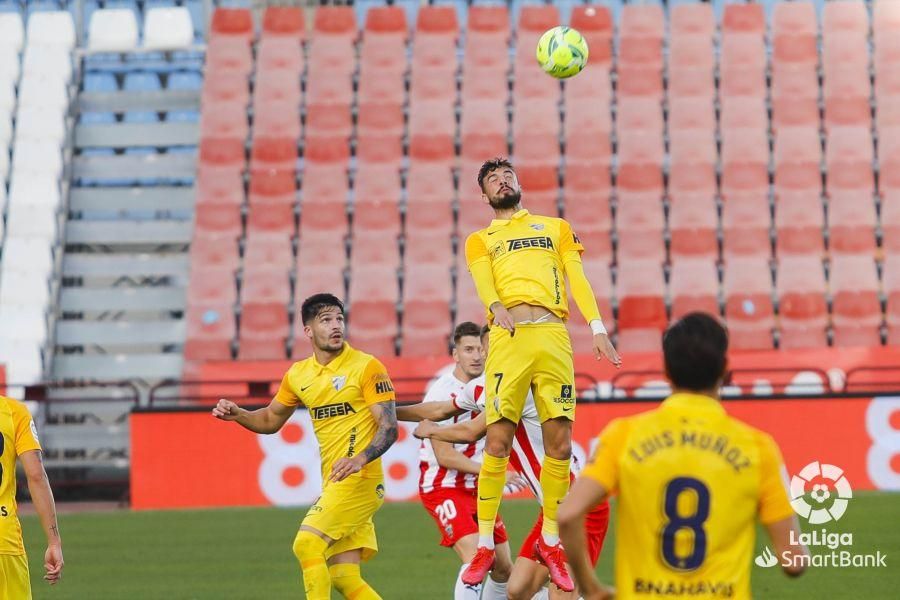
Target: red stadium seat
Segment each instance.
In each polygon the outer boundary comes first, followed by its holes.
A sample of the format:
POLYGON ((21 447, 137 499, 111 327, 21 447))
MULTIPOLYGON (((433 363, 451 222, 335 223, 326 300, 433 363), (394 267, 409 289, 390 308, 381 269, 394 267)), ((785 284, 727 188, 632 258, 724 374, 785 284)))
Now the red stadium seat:
MULTIPOLYGON (((828 202, 829 228, 829 247, 832 253, 871 253, 875 251, 875 239, 876 209, 871 194, 851 190, 830 193, 828 202)), ((887 231, 883 236, 887 238, 887 231)))
POLYGON ((249 103, 249 89, 247 75, 233 71, 220 71, 218 72, 208 72, 205 79, 201 99, 201 105, 204 110, 218 103, 238 104, 246 108, 249 103))
POLYGON ((766 80, 766 74, 764 70, 756 67, 745 67, 726 70, 722 68, 720 78, 720 96, 723 100, 729 98, 737 96, 746 96, 765 97, 768 87, 766 80))
POLYGON ((210 166, 218 169, 229 170, 240 172, 244 170, 246 160, 243 140, 229 137, 220 138, 214 137, 205 137, 200 140, 199 155, 199 161, 201 165, 210 166))
POLYGON ((404 279, 403 294, 403 355, 440 356, 447 353, 447 336, 451 323, 451 309, 449 303, 452 293, 450 273, 450 262, 445 265, 419 264, 407 267, 404 279), (408 341, 409 347, 405 345, 408 341))
POLYGON ((634 35, 652 37, 661 40, 665 34, 665 19, 662 6, 655 4, 647 5, 626 5, 622 7, 619 29, 621 35, 634 35))
POLYGON ((448 270, 453 262, 453 249, 450 237, 442 238, 437 238, 433 229, 423 229, 419 230, 407 228, 404 240, 404 256, 407 267, 426 264, 431 265, 439 265, 446 264, 448 270))
POLYGON ((401 80, 407 69, 406 54, 406 41, 403 35, 366 32, 360 47, 360 65, 361 77, 371 77, 379 75, 392 75, 395 80, 401 80))
MULTIPOLYGON (((827 183, 829 193, 842 189, 848 189, 868 191, 874 190, 874 177, 872 167, 874 159, 874 152, 871 134, 868 127, 835 127, 829 132, 826 142, 826 161, 827 183)), ((882 150, 887 149, 882 145, 882 150)))
POLYGON ((373 267, 388 267, 395 270, 400 267, 400 254, 397 238, 389 237, 378 231, 373 232, 362 229, 354 229, 352 238, 350 263, 353 273, 373 267))
POLYGON ((818 129, 819 123, 819 105, 817 96, 793 96, 789 94, 785 95, 772 96, 772 127, 777 137, 782 130, 796 128, 818 129))
POLYGON ((269 101, 255 100, 253 105, 254 111, 254 125, 253 132, 255 137, 287 137, 295 139, 300 138, 301 130, 299 107, 293 100, 269 101))
POLYGON ((766 105, 766 98, 762 96, 734 96, 732 97, 724 98, 721 104, 721 126, 723 130, 730 129, 748 129, 765 130, 768 126, 768 117, 766 105))
POLYGON ((282 37, 299 41, 303 39, 306 27, 303 9, 299 7, 275 6, 268 6, 264 12, 262 27, 262 36, 263 40, 282 37))
POLYGON ((345 297, 344 280, 344 263, 323 265, 304 260, 302 250, 297 262, 295 302, 295 340, 302 331, 302 324, 299 317, 300 307, 305 299, 315 294, 324 292, 333 294, 340 298, 345 297))
POLYGON ((669 186, 670 192, 674 194, 689 192, 706 192, 711 198, 716 192, 716 165, 717 153, 713 130, 708 131, 700 130, 672 130, 669 137, 670 145, 669 186))
POLYGON ((242 173, 230 169, 224 170, 206 166, 201 164, 195 180, 195 195, 197 203, 216 203, 240 205, 244 202, 242 173))
POLYGON ((196 233, 229 234, 235 238, 239 237, 242 232, 241 204, 210 202, 197 202, 195 209, 194 228, 196 233))
POLYGON ((472 7, 468 12, 468 29, 473 32, 509 35, 510 26, 508 9, 504 6, 493 6, 477 5, 472 7))
POLYGON ((621 135, 630 135, 636 133, 661 133, 663 129, 663 118, 661 104, 655 98, 636 98, 618 106, 616 126, 621 135))
POLYGON ((454 301, 454 323, 459 323, 465 321, 471 321, 477 323, 485 323, 486 312, 477 294, 472 277, 467 268, 464 253, 458 253, 455 269, 456 278, 454 301))
POLYGON ((723 230, 723 259, 727 264, 732 257, 751 256, 768 260, 771 252, 769 230, 771 225, 768 190, 746 192, 728 193, 723 198, 722 226, 723 230))
POLYGON ((297 270, 319 266, 333 268, 343 273, 346 260, 346 250, 342 238, 334 236, 334 232, 328 230, 308 229, 301 232, 299 239, 297 253, 297 270))
POLYGON ((213 306, 232 307, 237 301, 237 288, 235 284, 235 269, 227 267, 212 267, 210 268, 199 268, 192 270, 188 285, 187 296, 188 306, 213 306))
POLYGON ((881 341, 880 328, 882 319, 879 295, 879 284, 875 262, 871 254, 839 254, 832 254, 830 273, 830 287, 832 299, 832 320, 835 346, 879 346, 881 341))
POLYGON ((246 40, 229 37, 211 37, 208 43, 206 57, 206 67, 210 73, 229 73, 242 76, 246 78, 252 69, 253 59, 250 47, 246 40))
POLYGON ((358 165, 363 165, 367 163, 378 163, 382 164, 387 163, 397 163, 402 157, 403 153, 402 144, 402 140, 394 136, 388 135, 370 135, 372 136, 358 137, 356 153, 358 165))
POLYGON ((304 157, 307 167, 312 164, 319 165, 330 165, 345 164, 350 156, 349 145, 346 139, 332 136, 307 135, 304 141, 304 157))
POLYGON ((773 65, 787 64, 816 66, 818 62, 818 55, 817 40, 815 34, 785 34, 774 37, 772 55, 773 65))
POLYGON ((722 30, 727 33, 738 32, 745 33, 749 32, 764 35, 766 28, 766 23, 763 4, 725 4, 722 20, 722 30))
POLYGON ((495 69, 505 70, 509 67, 508 44, 510 32, 509 15, 506 6, 472 6, 468 13, 468 28, 465 45, 464 62, 467 68, 472 65, 490 66, 495 69))
POLYGON ((240 40, 249 45, 253 37, 253 22, 250 10, 237 8, 216 8, 212 15, 210 25, 210 36, 211 40, 216 38, 233 39, 240 40))
POLYGON ((567 138, 576 137, 580 134, 594 135, 607 138, 612 130, 612 123, 610 105, 606 102, 600 102, 593 98, 589 99, 566 94, 564 102, 565 112, 564 130, 567 138))
POLYGON ((616 288, 616 295, 618 299, 618 349, 622 352, 659 351, 661 333, 668 323, 664 299, 665 287, 661 264, 656 260, 630 260, 619 264, 616 288))
POLYGON ((888 344, 893 345, 900 344, 900 254, 892 251, 885 254, 882 281, 885 295, 887 299, 886 320, 888 331, 888 344))
POLYGON ((353 39, 356 35, 356 21, 352 6, 320 6, 315 12, 313 27, 314 34, 325 34, 335 36, 343 36, 353 39))
POLYGON ((303 198, 302 207, 302 226, 305 227, 308 220, 314 222, 320 227, 328 227, 330 222, 332 227, 336 226, 331 221, 331 216, 336 213, 328 211, 322 211, 328 216, 324 219, 317 219, 317 215, 306 211, 307 205, 332 206, 338 210, 340 215, 345 215, 345 211, 349 192, 349 185, 345 166, 341 164, 307 164, 305 171, 301 174, 301 185, 303 198))
POLYGON ((822 33, 826 35, 842 32, 853 33, 867 36, 869 27, 869 18, 865 3, 861 0, 845 0, 840 2, 828 2, 824 4, 822 15, 822 33))
POLYGON ((315 80, 331 77, 338 79, 351 76, 356 66, 356 59, 353 39, 342 36, 324 35, 314 35, 309 41, 307 46, 308 50, 307 54, 309 71, 307 78, 307 86, 314 82, 319 85, 325 82, 315 80))
POLYGON ((245 265, 244 273, 241 291, 242 309, 242 319, 247 316, 247 310, 277 311, 285 317, 284 323, 287 324, 287 305, 290 299, 290 279, 289 274, 293 269, 287 270, 280 268, 260 268, 260 265, 245 265))
POLYGON ((835 127, 853 126, 869 128, 871 124, 870 89, 868 73, 867 68, 847 67, 839 69, 833 69, 826 73, 823 89, 823 94, 825 101, 825 121, 826 127, 829 131, 835 127))
POLYGON ((349 340, 357 347, 365 351, 381 356, 393 356, 398 327, 396 307, 398 298, 398 291, 396 281, 396 269, 392 267, 372 264, 363 269, 355 270, 351 273, 349 293, 350 300, 349 319, 349 340))
POLYGON ((264 304, 250 303, 242 305, 238 358, 242 360, 283 360, 287 355, 286 347, 289 330, 289 325, 286 307, 274 304, 264 304))
POLYGON ((684 194, 672 198, 669 211, 670 249, 672 260, 683 258, 702 257, 708 261, 714 262, 718 259, 717 214, 714 196, 706 193, 684 194))
POLYGON ((496 80, 497 67, 467 66, 463 71, 462 92, 463 108, 471 101, 492 101, 496 104, 506 104, 508 96, 507 82, 496 80))
POLYGON ((254 92, 254 105, 271 102, 288 103, 299 109, 301 101, 300 72, 283 69, 274 69, 266 71, 257 71, 254 92))
POLYGON ((453 228, 452 201, 455 195, 452 172, 449 164, 434 164, 413 162, 410 167, 407 178, 407 192, 406 223, 407 231, 426 230, 437 236, 449 236, 453 228))
MULTIPOLYGON (((403 135, 405 122, 402 104, 359 103, 357 110, 357 135, 361 137, 387 135, 391 135, 399 137, 403 135)), ((349 115, 349 111, 345 114, 349 115)))
POLYGON ((670 30, 672 39, 686 35, 712 37, 716 27, 715 18, 711 4, 697 3, 689 3, 676 5, 669 8, 670 20, 670 30))
POLYGON ((232 360, 231 349, 236 330, 232 306, 226 305, 198 305, 189 306, 185 314, 186 332, 184 347, 184 360, 189 361, 232 360))
MULTIPOLYGON (((416 82, 430 73, 439 74, 446 79, 449 74, 454 74, 458 66, 457 61, 457 37, 455 29, 452 34, 439 33, 433 34, 420 32, 415 35, 412 56, 412 80, 414 87, 416 82)), ((450 8, 455 20, 455 11, 450 7, 428 6, 437 9, 450 8)))
POLYGON ((897 7, 893 2, 882 0, 873 3, 872 10, 872 25, 876 44, 880 42, 882 38, 890 37, 900 32, 900 7, 897 7))
POLYGON ((574 131, 567 134, 565 139, 566 153, 566 167, 591 167, 608 174, 609 168, 612 161, 612 151, 609 131, 602 133, 585 129, 580 131, 574 131))
POLYGON ((601 66, 583 71, 577 78, 571 78, 565 81, 565 101, 568 102, 576 99, 580 102, 593 101, 608 107, 612 94, 612 88, 609 70, 601 66))
POLYGON ((815 7, 812 2, 795 0, 791 2, 779 2, 774 4, 772 19, 772 32, 775 37, 786 34, 795 35, 817 35, 818 27, 815 7))
POLYGON ((772 283, 768 259, 744 258, 737 258, 728 262, 724 271, 723 286, 725 302, 725 314, 729 332, 729 345, 738 350, 771 349, 773 345, 772 332, 775 326, 774 310, 772 302, 772 283))
POLYGON ((308 104, 306 110, 306 134, 314 136, 329 136, 350 139, 353 127, 350 107, 345 104, 308 104))
POLYGON ((190 263, 190 272, 195 273, 208 269, 227 268, 234 272, 237 268, 239 263, 238 244, 236 236, 232 234, 211 234, 195 231, 191 242, 190 263))
MULTIPOLYGON (((608 261, 604 259, 590 259, 584 258, 583 265, 585 274, 592 287, 601 315, 606 321, 611 333, 613 332, 613 311, 611 306, 612 290, 610 271, 608 261)), ((567 324, 574 353, 583 354, 593 354, 593 336, 570 294, 569 301, 569 307, 570 315, 567 324)))
POLYGON ((416 23, 416 28, 417 36, 422 36, 423 34, 456 36, 459 32, 459 28, 456 11, 453 6, 424 5, 418 8, 416 23))
POLYGON ((892 128, 879 131, 879 187, 882 192, 900 189, 900 136, 900 128, 892 128))
POLYGON ((774 157, 776 189, 806 190, 818 192, 821 188, 821 149, 818 129, 809 127, 793 127, 781 129, 775 138, 774 157))
POLYGON ((399 202, 401 194, 400 175, 395 164, 363 165, 357 171, 354 189, 353 217, 354 227, 369 231, 376 231, 386 236, 397 236, 400 232, 400 219, 399 202))
POLYGON ((702 311, 715 315, 719 314, 718 290, 719 286, 717 269, 715 263, 705 258, 687 259, 683 258, 678 260, 673 260, 670 276, 669 286, 671 301, 672 318, 677 319, 691 312, 702 311))
POLYGON ((460 128, 460 132, 462 136, 475 134, 480 136, 491 135, 502 135, 505 140, 508 129, 508 123, 506 109, 504 103, 492 100, 470 100, 464 99, 462 106, 462 114, 460 128))
MULTIPOLYGON (((609 232, 612 225, 610 206, 611 185, 609 172, 592 167, 581 167, 567 163, 564 186, 564 211, 566 220, 576 225, 579 232, 590 230, 600 230, 609 232)), ((596 252, 601 249, 592 249, 596 252)))
POLYGON ((619 167, 617 183, 620 188, 631 191, 637 191, 662 190, 662 181, 663 145, 661 132, 651 133, 620 131, 619 140, 619 167))
POLYGON ((256 138, 251 149, 251 171, 262 170, 295 171, 298 157, 296 140, 289 138, 256 138))
POLYGON ((248 196, 250 208, 247 219, 247 231, 274 232, 292 235, 294 231, 295 216, 297 200, 295 174, 291 171, 257 171, 252 174, 248 196))
POLYGON ((824 223, 823 208, 818 189, 806 191, 779 192, 776 204, 775 219, 777 239, 777 253, 779 257, 790 254, 822 254, 824 250, 824 243, 822 234, 824 223))
POLYGON ((715 94, 715 82, 713 73, 705 68, 670 66, 669 71, 669 86, 668 91, 670 100, 685 97, 698 97, 711 102, 715 94))
POLYGON ((438 100, 420 100, 411 104, 409 112, 409 135, 424 134, 436 135, 441 134, 451 136, 455 134, 456 125, 455 120, 455 109, 453 103, 442 99, 438 100))
POLYGON ((723 73, 747 69, 754 69, 765 72, 767 58, 765 43, 762 37, 754 33, 742 33, 723 36, 721 43, 721 69, 723 73))
POLYGON ((868 69, 869 59, 869 48, 866 36, 853 33, 840 33, 827 36, 823 41, 822 63, 826 76, 835 70, 851 68, 868 69))
POLYGON ((827 341, 825 329, 827 325, 826 288, 824 274, 820 256, 816 255, 781 256, 778 261, 776 287, 779 303, 780 347, 785 349, 811 347, 823 347, 827 345, 827 341))
POLYGON ((662 38, 654 35, 628 35, 620 34, 618 49, 618 63, 620 69, 641 68, 652 68, 661 69, 663 64, 662 45, 662 38))
POLYGON ((294 259, 291 236, 280 233, 254 232, 248 232, 244 254, 244 269, 258 270, 260 267, 285 271, 292 270, 294 265, 294 259))
POLYGON ((599 5, 578 5, 573 7, 570 19, 570 26, 578 30, 584 36, 590 50, 590 58, 595 69, 598 65, 610 63, 612 53, 612 45, 611 45, 613 30, 612 15, 607 7, 599 5))
POLYGON ((665 259, 665 252, 663 231, 664 227, 664 217, 661 197, 654 192, 630 193, 620 190, 618 197, 616 226, 618 233, 618 259, 657 259, 662 263, 665 259))
POLYGON ((392 34, 400 36, 405 36, 407 29, 406 14, 401 6, 375 6, 368 9, 366 13, 365 25, 364 29, 366 34, 373 33, 392 34))
POLYGON ((900 198, 896 191, 882 190, 881 215, 882 241, 884 253, 900 253, 900 198))
POLYGON ((799 99, 817 99, 819 94, 818 74, 814 68, 809 68, 804 65, 799 66, 793 65, 784 65, 778 68, 773 68, 772 83, 772 98, 799 99))
POLYGON ((661 99, 663 91, 661 69, 654 67, 636 67, 632 66, 626 69, 621 69, 618 74, 618 93, 621 98, 629 98, 643 96, 653 97, 661 99))
POLYGON ((454 63, 452 71, 444 71, 431 67, 420 72, 414 72, 411 78, 410 93, 410 102, 414 106, 419 102, 441 100, 451 104, 455 103, 456 97, 456 81, 454 73, 456 68, 454 63))
POLYGON ((744 191, 761 190, 768 187, 769 179, 768 174, 769 148, 767 132, 754 129, 731 129, 722 131, 722 150, 721 154, 722 168, 722 191, 744 191))
POLYGON ((201 138, 231 138, 243 141, 247 138, 249 127, 247 120, 247 110, 246 105, 236 102, 223 102, 204 107, 201 117, 200 130, 201 138))
POLYGON ((671 38, 670 42, 669 67, 696 68, 708 69, 711 75, 715 65, 715 56, 712 39, 709 35, 699 34, 701 35, 684 35, 671 38))
POLYGON ((288 71, 299 75, 304 69, 304 60, 302 47, 299 38, 291 36, 271 36, 263 38, 258 46, 257 57, 257 72, 288 71))

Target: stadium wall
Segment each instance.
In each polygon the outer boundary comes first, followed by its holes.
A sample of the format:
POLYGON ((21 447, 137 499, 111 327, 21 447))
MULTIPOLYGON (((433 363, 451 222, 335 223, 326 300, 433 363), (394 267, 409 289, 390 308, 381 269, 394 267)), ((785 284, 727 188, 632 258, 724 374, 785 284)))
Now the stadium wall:
MULTIPOLYGON (((829 462, 843 468, 854 489, 900 490, 900 395, 885 390, 896 390, 900 348, 832 349, 799 353, 767 352, 735 353, 730 357, 735 379, 729 392, 743 394, 726 402, 728 412, 773 435, 783 451, 788 471, 794 474, 811 461, 829 462), (892 373, 892 382, 882 374, 892 373)), ((194 401, 193 406, 152 406, 131 414, 131 501, 135 509, 265 505, 289 506, 311 504, 322 488, 317 446, 308 414, 299 410, 278 435, 253 435, 238 427, 212 419, 208 403, 194 401)), ((576 360, 583 403, 579 406, 575 437, 575 455, 582 460, 590 453, 596 435, 610 419, 649 409, 656 404, 661 377, 659 355, 627 356, 627 370, 620 374, 584 355, 576 360), (616 387, 615 398, 603 399, 616 387)), ((383 458, 389 500, 411 500, 417 495, 419 442, 411 434, 413 427, 404 423, 399 440, 383 458)), ((288 363, 210 364, 203 370, 207 382, 242 382, 230 386, 232 392, 254 380, 276 382, 288 363)), ((399 390, 408 398, 419 397, 430 379, 449 364, 447 360, 394 360, 386 361, 399 390)), ((212 399, 218 391, 230 389, 220 383, 207 383, 204 391, 212 399)))

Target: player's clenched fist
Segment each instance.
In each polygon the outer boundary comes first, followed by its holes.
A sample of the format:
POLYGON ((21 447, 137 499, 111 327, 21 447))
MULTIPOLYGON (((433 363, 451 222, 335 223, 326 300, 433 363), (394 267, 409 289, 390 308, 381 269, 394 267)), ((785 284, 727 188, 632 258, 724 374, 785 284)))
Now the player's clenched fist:
POLYGON ((220 399, 217 404, 212 410, 212 415, 219 419, 227 421, 233 421, 237 419, 242 409, 235 403, 226 399, 220 399))

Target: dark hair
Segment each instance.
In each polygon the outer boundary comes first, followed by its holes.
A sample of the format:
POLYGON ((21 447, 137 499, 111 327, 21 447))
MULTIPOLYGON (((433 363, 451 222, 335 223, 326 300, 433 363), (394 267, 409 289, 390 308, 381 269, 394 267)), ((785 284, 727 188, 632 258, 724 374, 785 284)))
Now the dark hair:
POLYGON ((478 173, 477 182, 481 190, 484 191, 483 182, 484 180, 492 171, 503 168, 509 168, 514 170, 513 164, 506 159, 501 157, 497 157, 483 163, 478 173))
POLYGON ((707 390, 715 386, 724 376, 728 346, 728 332, 718 319, 706 313, 694 312, 683 317, 670 325, 664 334, 662 342, 666 371, 673 385, 677 388, 695 391, 707 390))
POLYGON ((462 337, 467 336, 471 336, 480 337, 480 329, 478 325, 472 322, 466 321, 457 325, 454 331, 453 338, 453 342, 454 346, 458 345, 462 337))
POLYGON ((489 333, 491 328, 490 324, 485 324, 481 329, 481 336, 482 338, 489 333))
POLYGON ((303 325, 307 324, 320 314, 323 309, 332 307, 336 307, 343 316, 344 312, 344 306, 340 299, 332 294, 326 293, 317 293, 305 299, 301 307, 301 317, 303 325))

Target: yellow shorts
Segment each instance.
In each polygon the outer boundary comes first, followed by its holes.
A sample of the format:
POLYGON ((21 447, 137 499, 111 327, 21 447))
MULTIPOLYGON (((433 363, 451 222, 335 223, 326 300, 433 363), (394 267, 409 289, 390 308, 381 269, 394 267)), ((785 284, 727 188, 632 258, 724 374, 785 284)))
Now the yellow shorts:
POLYGON ((26 554, 14 555, 0 554, 0 600, 28 600, 32 598, 28 563, 26 554))
POLYGON ((514 335, 495 325, 490 329, 489 348, 486 366, 487 423, 492 423, 504 418, 516 423, 520 420, 528 390, 533 392, 540 421, 561 417, 574 421, 576 399, 575 395, 573 354, 570 339, 565 325, 560 323, 541 323, 537 324, 517 324, 514 335))
POLYGON ((378 549, 373 517, 384 501, 384 486, 382 478, 364 478, 357 474, 337 483, 327 483, 321 495, 309 509, 301 524, 315 529, 337 541, 326 550, 326 559, 346 551, 357 549, 362 549, 362 560, 368 560, 376 554, 378 549))

